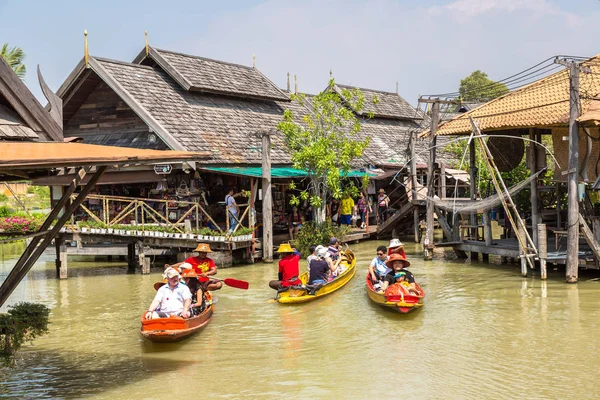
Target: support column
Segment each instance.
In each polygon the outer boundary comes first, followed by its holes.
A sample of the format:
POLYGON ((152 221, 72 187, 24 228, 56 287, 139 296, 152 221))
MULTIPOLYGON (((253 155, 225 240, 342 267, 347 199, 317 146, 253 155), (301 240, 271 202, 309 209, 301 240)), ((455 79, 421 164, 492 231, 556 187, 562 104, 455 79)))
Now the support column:
MULTIPOLYGON (((476 193, 477 189, 476 182, 478 170, 476 164, 476 155, 475 140, 471 140, 469 145, 470 175, 470 198, 473 202, 476 198, 476 193)), ((477 239, 478 234, 477 221, 477 215, 474 211, 470 215, 470 225, 475 227, 472 228, 469 236, 477 239)), ((477 253, 473 254, 471 251, 471 259, 477 259, 478 257, 477 253)))
MULTIPOLYGON (((536 248, 538 245, 538 234, 537 225, 541 222, 540 217, 539 206, 538 183, 537 178, 531 181, 530 188, 531 213, 532 217, 531 219, 532 225, 532 238, 536 248)), ((532 142, 530 142, 530 161, 529 165, 531 174, 536 173, 538 170, 537 154, 538 146, 532 142)), ((529 139, 536 140, 536 128, 529 128, 529 139)))
POLYGON ((271 156, 270 152, 271 144, 270 132, 264 132, 262 135, 262 171, 263 211, 263 262, 273 262, 273 228, 272 205, 271 171, 271 156))
POLYGON ((428 172, 428 186, 426 208, 426 238, 424 242, 424 260, 432 260, 433 256, 434 240, 434 204, 432 200, 435 195, 434 181, 435 173, 436 150, 437 128, 439 121, 439 103, 435 101, 432 105, 431 126, 430 135, 431 137, 430 142, 428 172))
POLYGON ((525 229, 522 224, 518 224, 518 233, 517 233, 521 239, 519 242, 519 250, 520 258, 521 272, 523 277, 527 277, 527 258, 526 260, 527 251, 521 244, 521 242, 526 244, 527 246, 527 242, 525 233, 525 229))
POLYGON ((568 187, 568 221, 566 273, 566 283, 576 283, 578 279, 579 259, 579 214, 578 183, 579 145, 579 133, 577 119, 579 116, 579 68, 577 64, 573 62, 570 66, 570 111, 569 134, 568 187))
POLYGON ((417 177, 416 158, 415 147, 416 143, 417 132, 412 132, 409 145, 410 149, 410 167, 411 173, 412 195, 412 200, 414 208, 413 211, 413 221, 414 239, 415 243, 419 243, 420 228, 419 223, 419 205, 417 201, 417 177))
POLYGON ((137 263, 135 257, 136 244, 134 243, 128 243, 127 246, 127 259, 128 269, 127 273, 131 274, 136 272, 135 271, 137 263))
POLYGON ((60 261, 59 276, 60 279, 67 279, 68 277, 68 273, 67 252, 67 246, 66 246, 63 241, 60 246, 60 252, 59 257, 60 261))
POLYGON ((482 215, 484 228, 484 238, 486 246, 492 246, 493 242, 492 232, 491 219, 490 212, 489 210, 485 210, 482 215))
POLYGON ((138 241, 135 245, 136 247, 138 259, 138 264, 140 265, 142 274, 149 274, 150 272, 150 261, 149 257, 146 257, 144 246, 142 241, 138 241))
POLYGON ((60 259, 61 246, 63 242, 60 236, 57 236, 54 241, 55 247, 55 253, 56 259, 55 257, 56 277, 60 279, 61 257, 60 259))
POLYGON ((547 231, 546 224, 541 224, 541 223, 537 225, 538 250, 540 262, 540 276, 542 280, 548 279, 547 278, 547 231))

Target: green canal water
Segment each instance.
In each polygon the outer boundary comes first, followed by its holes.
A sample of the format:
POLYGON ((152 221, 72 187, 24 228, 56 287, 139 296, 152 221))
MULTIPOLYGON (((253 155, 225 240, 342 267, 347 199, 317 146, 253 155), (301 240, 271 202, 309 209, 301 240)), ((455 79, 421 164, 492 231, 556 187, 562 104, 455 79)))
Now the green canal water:
MULTIPOLYGON (((245 291, 227 287, 216 293, 218 301, 212 323, 198 335, 178 344, 152 344, 139 335, 139 317, 154 295, 153 285, 160 277, 158 264, 150 276, 128 275, 124 264, 103 262, 69 262, 69 280, 55 280, 54 264, 49 256, 39 262, 9 299, 9 303, 32 301, 46 304, 52 309, 50 333, 23 347, 14 369, 0 369, 0 398, 23 398, 184 399, 189 398, 230 399, 348 399, 393 398, 430 399, 599 398, 597 372, 600 365, 600 281, 593 280, 597 275, 582 273, 578 285, 563 284, 564 271, 550 271, 548 282, 541 282, 537 276, 521 279, 518 266, 470 263, 441 257, 431 262, 422 261, 419 248, 409 244, 406 248, 414 275, 427 293, 424 307, 412 315, 397 315, 376 307, 366 296, 364 278, 366 267, 381 242, 371 241, 352 246, 359 260, 355 277, 348 285, 332 295, 304 305, 285 306, 272 302, 273 292, 266 283, 276 276, 276 264, 259 264, 220 270, 219 276, 249 280, 251 290, 245 291)), ((5 277, 23 246, 2 247, 0 274, 5 277)))

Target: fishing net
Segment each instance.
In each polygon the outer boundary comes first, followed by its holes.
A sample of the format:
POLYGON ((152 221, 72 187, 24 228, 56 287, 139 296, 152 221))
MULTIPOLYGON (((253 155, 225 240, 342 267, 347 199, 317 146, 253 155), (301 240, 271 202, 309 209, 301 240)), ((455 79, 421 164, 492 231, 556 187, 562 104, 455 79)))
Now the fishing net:
MULTIPOLYGON (((497 207, 502 203, 502 199, 499 194, 495 194, 484 199, 466 201, 444 200, 428 197, 428 200, 433 202, 435 207, 447 211, 459 213, 468 213, 475 212, 479 213, 491 210, 493 208, 497 207)), ((508 196, 506 193, 502 193, 504 200, 511 196, 511 197, 525 188, 546 169, 542 169, 525 180, 513 186, 508 189, 508 196)))

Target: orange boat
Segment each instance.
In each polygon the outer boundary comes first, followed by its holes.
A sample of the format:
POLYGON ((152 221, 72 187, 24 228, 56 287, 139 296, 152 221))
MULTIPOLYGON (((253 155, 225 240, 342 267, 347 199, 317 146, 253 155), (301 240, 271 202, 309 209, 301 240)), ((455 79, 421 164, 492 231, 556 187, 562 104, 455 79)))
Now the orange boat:
POLYGON ((366 280, 367 292, 370 299, 377 304, 384 308, 403 313, 408 313, 423 306, 423 298, 425 293, 421 287, 415 282, 416 287, 422 295, 410 294, 406 288, 405 288, 403 295, 390 295, 386 296, 384 293, 380 293, 374 290, 372 282, 368 273, 367 272, 366 280))
POLYGON ((179 341, 184 339, 199 331, 207 325, 210 321, 214 311, 214 304, 212 304, 212 296, 210 292, 205 292, 205 300, 207 304, 210 304, 201 314, 188 318, 177 317, 173 316, 166 318, 161 318, 146 320, 143 313, 141 320, 141 334, 146 338, 153 342, 166 343, 179 341))

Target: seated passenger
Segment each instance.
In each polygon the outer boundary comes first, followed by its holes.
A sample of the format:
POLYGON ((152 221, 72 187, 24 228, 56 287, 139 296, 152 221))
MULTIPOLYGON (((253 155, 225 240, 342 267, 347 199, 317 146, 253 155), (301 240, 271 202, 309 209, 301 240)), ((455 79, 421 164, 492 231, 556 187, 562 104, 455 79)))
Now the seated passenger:
POLYGON ((388 258, 386 254, 387 250, 385 246, 381 246, 377 247, 377 253, 376 257, 372 260, 369 266, 369 272, 371 280, 373 283, 373 287, 377 290, 381 288, 382 279, 392 270, 386 266, 386 262, 388 258))
POLYGON ((334 262, 338 260, 339 256, 340 246, 340 242, 334 237, 330 239, 330 241, 329 246, 327 250, 331 258, 334 262))
POLYGON ((404 250, 404 245, 396 238, 393 239, 392 238, 388 247, 388 256, 395 253, 399 254, 404 258, 406 258, 406 254, 404 250))
POLYGON ((387 267, 393 269, 385 276, 382 288, 383 292, 389 287, 387 286, 397 283, 408 282, 408 292, 419 296, 420 294, 415 285, 414 275, 410 271, 406 269, 411 263, 399 254, 392 254, 386 263, 387 267))
POLYGON ((174 315, 186 318, 190 317, 191 293, 188 287, 180 281, 181 276, 176 269, 169 267, 164 274, 164 278, 167 279, 167 283, 158 289, 157 293, 150 306, 145 314, 145 319, 165 318, 174 315))
POLYGON ((181 275, 184 281, 190 290, 192 297, 192 312, 196 311, 198 307, 203 308, 204 298, 204 292, 200 282, 197 280, 198 275, 193 269, 189 268, 184 268, 182 263, 182 270, 181 275))
POLYGON ((317 252, 317 258, 312 260, 310 267, 308 283, 310 285, 321 285, 327 283, 328 275, 333 273, 336 269, 333 263, 328 259, 327 255, 327 250, 321 245, 317 252))

